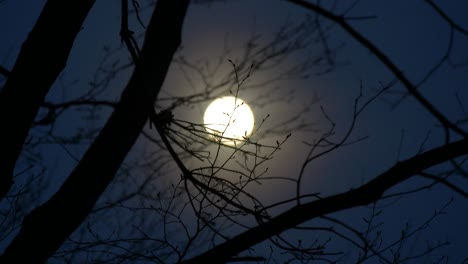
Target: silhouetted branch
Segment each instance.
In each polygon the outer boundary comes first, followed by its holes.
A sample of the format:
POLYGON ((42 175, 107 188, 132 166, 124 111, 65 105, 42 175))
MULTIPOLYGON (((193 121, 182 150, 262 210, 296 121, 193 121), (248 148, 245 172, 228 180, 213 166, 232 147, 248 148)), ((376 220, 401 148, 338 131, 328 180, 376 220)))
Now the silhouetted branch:
POLYGON ((317 13, 338 24, 355 39, 379 59, 401 82, 412 96, 422 105, 443 125, 451 129, 462 136, 467 137, 468 135, 465 131, 451 121, 435 107, 418 91, 417 86, 413 84, 391 60, 391 59, 366 38, 358 32, 341 16, 336 15, 328 11, 313 3, 302 0, 287 0, 290 2, 299 6, 317 13))
POLYGON ((46 114, 39 119, 39 120, 34 122, 34 125, 49 125, 53 123, 58 117, 61 114, 67 109, 72 107, 87 106, 105 106, 115 108, 118 103, 105 100, 77 100, 75 101, 69 101, 60 103, 44 102, 41 107, 45 108, 48 110, 46 114))
POLYGON ((453 21, 444 11, 431 0, 426 0, 426 1, 448 24, 456 30, 468 36, 468 30, 465 29, 458 24, 453 21))
MULTIPOLYGON (((455 118, 431 104, 417 89, 455 53, 454 34, 457 25, 437 6, 431 6, 450 27, 448 48, 419 82, 412 83, 387 56, 350 26, 351 20, 370 19, 374 16, 346 16, 360 1, 352 1, 351 7, 337 16, 336 2, 288 0, 317 13, 297 23, 288 20, 267 40, 256 32, 246 39, 239 54, 233 55, 227 44, 219 56, 211 54, 209 59, 193 57, 192 49, 177 49, 187 5, 196 1, 153 0, 142 3, 155 8, 141 50, 136 43, 142 35, 129 30, 129 15, 135 12, 137 21, 144 27, 139 14, 139 3, 134 0, 121 0, 121 39, 126 44, 114 49, 104 47, 105 54, 89 84, 73 89, 73 98, 63 89, 62 100, 54 93, 50 94, 51 101, 41 102, 16 168, 17 180, 0 205, 0 242, 5 250, 0 262, 12 263, 62 262, 125 263, 129 262, 174 263, 278 262, 319 262, 332 263, 344 261, 394 263, 410 262, 428 255, 449 242, 442 241, 424 248, 418 244, 407 252, 408 242, 419 242, 419 235, 450 203, 423 220, 414 228, 408 223, 395 235, 395 225, 385 229, 381 201, 393 203, 406 195, 442 185, 465 198, 468 194, 454 177, 467 177, 468 139, 464 130, 465 118, 455 118), (399 159, 413 150, 403 146, 411 140, 417 151, 412 157, 384 168, 383 172, 362 183, 357 172, 347 169, 347 165, 359 166, 360 157, 350 161, 361 149, 339 156, 338 150, 364 140, 367 136, 351 137, 357 132, 374 130, 359 125, 363 119, 374 122, 375 113, 385 115, 377 105, 376 111, 361 117, 383 94, 393 92, 414 97, 439 121, 446 138, 443 146, 433 148, 433 137, 408 138, 415 131, 408 129, 394 146, 399 159), (321 88, 307 87, 296 96, 292 87, 317 84, 315 77, 331 71, 340 63, 328 30, 339 25, 370 51, 394 73, 394 79, 380 86, 374 93, 364 95, 365 88, 362 80, 354 100, 346 93, 350 107, 314 105, 325 97, 342 98, 333 94, 317 95, 321 88), (239 139, 226 136, 224 131, 211 130, 195 116, 206 102, 229 94, 249 99, 252 108, 262 108, 258 113, 272 109, 272 114, 260 113, 253 132, 239 139), (323 197, 330 186, 315 185, 317 172, 306 174, 320 157, 327 163, 344 157, 349 160, 318 171, 321 176, 340 171, 349 176, 345 182, 363 184, 356 188, 330 183, 344 192, 323 197), (51 172, 57 149, 64 160, 76 166, 57 192, 50 198, 52 188, 41 184, 61 175, 51 172), (113 102, 117 87, 133 68, 133 73, 119 101, 113 102), (168 75, 176 78, 160 89, 170 66, 175 70, 168 75), (372 204, 371 214, 358 219, 367 204, 372 204), (454 131, 464 139, 450 143, 454 131), (406 88, 401 91, 391 87, 401 81, 406 88), (300 161, 292 159, 306 160, 298 168, 288 167, 300 161), (294 131, 293 146, 285 145, 294 131), (277 104, 287 103, 289 108, 275 109, 277 104), (277 155, 281 149, 287 149, 286 157, 277 155), (99 117, 110 115, 107 124, 99 117), (132 1, 134 10, 128 10, 128 1, 132 1), (225 70, 229 62, 235 70, 225 70), (274 155, 276 163, 268 170, 274 155), (281 112, 279 121, 274 111, 281 112), (87 123, 73 122, 80 118, 87 123), (271 135, 281 135, 276 141, 271 135), (304 83, 311 75, 314 80, 304 83), (389 230, 390 238, 383 235, 389 230)), ((465 117, 463 94, 454 95, 465 117)), ((369 163, 362 169, 374 171, 379 164, 369 163)), ((379 159, 394 157, 386 151, 379 159)), ((73 169, 65 162, 58 168, 73 169)), ((230 121, 237 106, 228 114, 230 121)), ((0 168, 3 162, 0 144, 0 168)))
MULTIPOLYGON (((120 35, 122 39, 125 43, 135 65, 138 61, 138 59, 140 55, 140 53, 138 45, 133 35, 134 32, 129 30, 128 25, 128 0, 121 0, 121 28, 120 35)), ((133 4, 134 3, 136 1, 132 0, 133 4)))
POLYGON ((21 229, 13 241, 6 249, 0 259, 3 263, 32 262, 41 263, 46 261, 52 254, 81 223, 91 211, 96 201, 114 177, 123 160, 139 135, 147 120, 165 77, 174 53, 180 44, 182 26, 189 1, 169 1, 158 1, 154 10, 150 25, 147 30, 140 60, 115 110, 98 136, 63 185, 52 198, 26 216, 21 229), (26 250, 37 254, 24 254, 26 250), (76 199, 78 194, 81 199, 76 199))
MULTIPOLYGON (((330 125, 329 130, 325 131, 321 137, 317 141, 312 144, 306 144, 311 147, 301 167, 296 184, 296 196, 300 198, 301 192, 301 182, 307 166, 313 161, 343 146, 352 144, 364 139, 362 138, 352 142, 348 142, 357 122, 358 118, 369 106, 373 102, 381 95, 396 84, 396 80, 394 80, 385 85, 369 99, 361 104, 360 102, 363 96, 363 86, 362 81, 360 84, 359 93, 354 100, 353 113, 351 117, 351 123, 341 139, 335 140, 338 142, 332 142, 329 138, 335 133, 335 123, 328 115, 323 107, 321 107, 322 113, 329 123, 330 125), (318 151, 319 148, 325 148, 324 150, 318 151)), ((298 199, 296 203, 300 204, 300 199, 298 199)))
POLYGON ((34 27, 23 44, 15 64, 0 94, 0 123, 8 125, 8 129, 0 129, 0 159, 2 164, 0 168, 0 199, 7 193, 13 183, 12 177, 14 168, 32 123, 48 91, 64 67, 76 36, 81 29, 82 24, 95 0, 54 1, 47 1, 34 27), (47 67, 44 67, 43 63, 47 61, 47 67))
POLYGON ((0 74, 4 76, 5 77, 9 77, 10 73, 10 71, 5 68, 6 67, 0 66, 0 74))
POLYGON ((433 180, 438 183, 441 183, 451 189, 457 193, 461 195, 465 198, 468 198, 468 193, 451 183, 445 179, 440 177, 438 177, 429 173, 423 172, 422 172, 418 174, 422 176, 422 177, 427 178, 433 180))
POLYGON ((226 261, 230 256, 234 256, 260 242, 284 231, 294 227, 303 222, 331 213, 376 202, 382 195, 385 191, 406 180, 426 169, 460 156, 468 154, 468 139, 463 139, 428 151, 407 160, 398 163, 388 170, 367 183, 356 189, 319 200, 299 205, 294 207, 264 223, 232 238, 226 242, 216 246, 212 249, 196 257, 186 261, 183 263, 198 263, 207 261, 220 262, 226 261))

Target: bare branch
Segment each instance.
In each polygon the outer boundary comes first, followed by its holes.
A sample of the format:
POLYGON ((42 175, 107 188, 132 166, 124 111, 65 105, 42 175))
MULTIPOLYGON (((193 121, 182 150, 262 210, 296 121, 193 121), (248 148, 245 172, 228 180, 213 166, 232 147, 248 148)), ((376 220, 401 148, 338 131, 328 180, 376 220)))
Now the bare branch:
POLYGON ((10 77, 8 76, 12 73, 4 67, 2 66, 0 66, 0 74, 4 76, 5 77, 10 77))
POLYGON ((149 115, 165 77, 173 56, 181 41, 181 30, 189 0, 175 2, 169 1, 158 1, 146 34, 146 38, 143 46, 141 60, 137 66, 123 94, 120 102, 97 138, 60 189, 52 198, 29 214, 25 219, 19 233, 5 251, 0 260, 5 263, 22 262, 44 262, 82 222, 91 211, 93 206, 104 190, 113 179, 116 172, 130 149, 139 135, 149 115), (38 253, 36 254, 24 254, 25 250, 38 253), (78 193, 81 198, 76 200, 78 193), (45 242, 44 237, 49 238, 45 242))
POLYGON ((457 193, 461 195, 465 198, 468 198, 468 193, 451 183, 445 179, 440 177, 438 177, 429 173, 423 172, 422 172, 418 174, 422 176, 422 177, 427 178, 439 183, 439 182, 451 189, 455 191, 457 193))
POLYGON ((198 263, 207 261, 220 262, 226 261, 230 256, 234 256, 256 244, 272 236, 294 227, 303 222, 331 213, 376 202, 382 195, 387 190, 417 174, 425 169, 450 160, 456 157, 468 154, 468 138, 427 151, 407 160, 398 163, 388 170, 369 182, 356 189, 319 200, 296 206, 264 223, 232 238, 232 239, 196 257, 186 261, 183 263, 198 263))
POLYGON ((461 32, 463 34, 468 36, 468 30, 465 29, 458 24, 453 21, 444 11, 431 0, 426 0, 426 1, 447 23, 457 31, 461 32))
POLYGON ((0 159, 2 164, 0 168, 0 199, 7 193, 13 183, 12 177, 14 168, 32 123, 47 93, 59 74, 64 68, 75 38, 79 31, 84 20, 95 1, 91 0, 76 0, 67 2, 59 1, 47 1, 33 29, 24 43, 13 68, 0 94, 0 124, 8 124, 9 129, 0 129, 0 159), (47 68, 42 64, 47 61, 47 68))
POLYGON ((391 59, 366 38, 358 32, 341 16, 336 15, 326 10, 315 4, 302 0, 287 0, 290 2, 299 6, 317 13, 338 24, 339 25, 361 44, 365 47, 381 61, 401 82, 412 96, 428 111, 443 125, 449 128, 464 137, 468 136, 467 132, 462 129, 451 121, 435 107, 418 91, 417 86, 413 84, 391 60, 391 59))

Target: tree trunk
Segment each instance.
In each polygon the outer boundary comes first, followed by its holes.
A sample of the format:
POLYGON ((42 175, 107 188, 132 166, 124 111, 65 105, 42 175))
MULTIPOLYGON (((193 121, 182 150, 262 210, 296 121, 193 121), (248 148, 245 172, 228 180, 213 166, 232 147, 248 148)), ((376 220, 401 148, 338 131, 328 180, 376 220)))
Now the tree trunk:
POLYGON ((13 174, 16 162, 19 156, 29 130, 42 102, 58 76, 64 68, 74 41, 88 13, 95 1, 91 0, 49 0, 45 5, 33 29, 24 43, 12 71, 8 73, 8 78, 0 93, 0 122, 2 129, 0 129, 0 199, 4 197, 13 184, 13 174))
POLYGON ((119 103, 97 138, 90 147, 80 162, 59 190, 51 199, 28 215, 25 219, 19 233, 0 258, 0 263, 44 263, 64 241, 82 222, 90 212, 94 204, 114 177, 116 172, 140 133, 147 119, 162 85, 171 62, 173 55, 180 44, 182 26, 189 0, 159 0, 156 5, 146 35, 140 58, 129 82, 123 93, 119 103))

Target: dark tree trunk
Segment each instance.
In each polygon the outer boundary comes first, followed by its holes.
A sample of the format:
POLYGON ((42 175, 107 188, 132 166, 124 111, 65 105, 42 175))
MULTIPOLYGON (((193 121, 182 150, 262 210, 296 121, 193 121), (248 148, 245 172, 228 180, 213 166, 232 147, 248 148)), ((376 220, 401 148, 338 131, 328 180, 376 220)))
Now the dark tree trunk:
POLYGON ((162 85, 171 62, 173 55, 180 44, 182 26, 189 0, 159 0, 157 4, 146 33, 145 41, 138 61, 132 76, 115 110, 94 142, 90 147, 80 162, 57 193, 47 202, 29 214, 26 218, 19 233, 8 247, 0 259, 0 263, 41 263, 46 261, 65 240, 82 222, 90 212, 94 204, 114 177, 116 172, 140 133, 147 119, 162 85))
POLYGON ((29 130, 41 104, 57 77, 64 68, 74 41, 88 13, 95 1, 91 0, 48 0, 33 29, 22 46, 20 53, 12 70, 7 74, 8 78, 0 94, 0 122, 1 126, 0 133, 0 199, 4 197, 13 184, 13 171, 29 130))

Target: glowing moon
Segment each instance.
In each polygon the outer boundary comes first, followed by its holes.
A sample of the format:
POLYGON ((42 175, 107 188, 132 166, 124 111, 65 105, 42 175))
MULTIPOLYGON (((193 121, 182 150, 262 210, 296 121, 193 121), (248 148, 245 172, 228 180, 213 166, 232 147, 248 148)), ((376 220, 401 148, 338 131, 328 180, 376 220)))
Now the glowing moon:
POLYGON ((237 139, 241 140, 252 133, 254 126, 254 116, 249 106, 241 99, 231 96, 225 96, 227 97, 222 97, 215 100, 205 109, 204 119, 205 129, 216 136, 223 136, 222 142, 234 141, 237 139))

